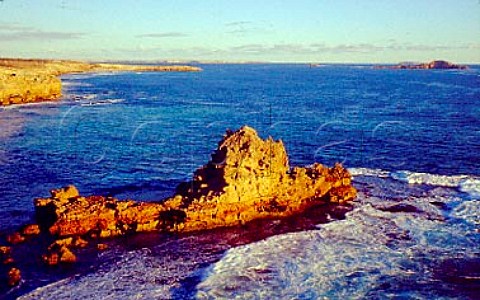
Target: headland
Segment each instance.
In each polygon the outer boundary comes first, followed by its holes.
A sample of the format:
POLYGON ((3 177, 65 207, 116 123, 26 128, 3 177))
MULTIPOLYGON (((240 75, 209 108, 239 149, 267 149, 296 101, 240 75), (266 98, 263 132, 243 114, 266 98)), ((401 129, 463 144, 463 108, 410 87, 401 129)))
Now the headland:
POLYGON ((180 65, 139 65, 96 63, 90 63, 77 61, 61 60, 18 59, 0 59, 0 106, 46 101, 56 100, 60 98, 62 94, 62 86, 59 76, 63 74, 75 73, 98 72, 120 72, 124 71, 145 72, 182 72, 201 71, 199 67, 180 65))

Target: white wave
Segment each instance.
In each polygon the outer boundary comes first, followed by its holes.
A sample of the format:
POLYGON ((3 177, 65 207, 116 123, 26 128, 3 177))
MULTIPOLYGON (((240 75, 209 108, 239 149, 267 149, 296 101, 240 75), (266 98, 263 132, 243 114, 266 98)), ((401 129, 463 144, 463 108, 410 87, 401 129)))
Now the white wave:
POLYGON ((83 94, 69 93, 65 95, 64 94, 64 98, 75 101, 90 100, 92 100, 97 99, 98 95, 96 94, 83 94))
POLYGON ((476 197, 480 195, 480 178, 474 176, 466 175, 442 175, 425 173, 421 173, 406 171, 399 171, 391 173, 391 177, 394 179, 405 182, 411 184, 425 184, 435 186, 449 187, 456 188, 461 191, 469 194, 472 196, 476 197))
POLYGON ((463 192, 467 193, 473 196, 474 197, 480 197, 480 179, 467 178, 467 179, 462 180, 459 184, 459 190, 463 192))
POLYGON ((51 100, 49 101, 31 102, 19 104, 15 104, 4 106, 0 106, 0 109, 3 110, 13 110, 31 107, 44 106, 49 106, 62 104, 60 100, 51 100))
MULTIPOLYGON (((223 258, 208 269, 202 281, 197 286, 197 299, 337 299, 394 298, 398 296, 415 299, 433 298, 444 296, 438 287, 441 283, 434 275, 439 263, 452 257, 460 261, 475 257, 479 240, 473 236, 466 237, 467 230, 461 225, 448 224, 432 218, 430 214, 382 211, 370 204, 363 203, 347 215, 347 219, 318 226, 320 230, 286 234, 272 237, 259 242, 234 248, 228 251, 223 258)), ((415 206, 420 203, 432 206, 427 198, 412 202, 405 202, 415 206)), ((380 198, 370 199, 371 203, 385 205, 380 198)))
POLYGON ((107 260, 90 273, 69 278, 38 288, 19 298, 24 300, 51 299, 72 299, 72 294, 74 299, 190 299, 193 292, 186 286, 182 285, 183 281, 199 277, 196 273, 200 266, 218 260, 225 246, 207 235, 175 237, 171 239, 160 239, 159 245, 149 248, 144 248, 125 252, 124 248, 112 248, 99 255, 107 258, 107 260), (206 249, 200 247, 207 244, 206 249))
POLYGON ((62 82, 62 88, 80 87, 88 87, 92 86, 92 84, 80 82, 75 81, 71 80, 72 81, 64 80, 62 82))
POLYGON ((466 220, 466 221, 476 225, 480 225, 480 200, 475 200, 473 201, 466 201, 461 203, 456 207, 454 209, 451 215, 457 218, 460 218, 466 220))
POLYGON ((209 106, 237 106, 236 104, 232 104, 220 102, 216 102, 198 101, 183 101, 182 104, 202 105, 209 106))
POLYGON ((109 99, 93 101, 86 102, 79 104, 82 106, 93 106, 104 105, 108 105, 123 102, 126 100, 124 99, 118 98, 120 99, 109 99))
POLYGON ((176 275, 177 268, 165 269, 162 265, 162 261, 151 257, 148 250, 142 250, 129 252, 120 260, 112 265, 106 270, 100 271, 81 277, 74 277, 59 281, 44 287, 39 288, 19 298, 24 300, 31 299, 71 299, 70 297, 74 294, 76 299, 167 299, 171 298, 169 293, 170 285, 162 282, 167 282, 169 277, 174 278, 176 275))
POLYGON ((432 186, 455 188, 460 191, 468 194, 473 197, 480 197, 480 177, 469 175, 443 175, 427 173, 406 171, 399 171, 391 172, 379 169, 359 168, 348 168, 349 172, 354 176, 369 176, 381 178, 385 178, 389 177, 396 180, 410 184, 424 184, 432 186))
MULTIPOLYGON (((438 192, 439 187, 417 197, 409 197, 402 200, 379 197, 361 195, 354 204, 354 209, 346 215, 346 219, 317 226, 318 230, 313 230, 274 236, 261 241, 230 249, 221 258, 208 249, 200 255, 191 253, 208 242, 197 236, 179 238, 190 240, 190 246, 184 248, 169 244, 161 246, 173 252, 161 252, 147 249, 137 250, 121 255, 119 259, 90 274, 65 280, 31 292, 19 299, 64 299, 74 295, 78 298, 91 299, 105 298, 110 299, 190 299, 194 292, 197 299, 337 299, 394 298, 398 296, 412 299, 441 298, 443 282, 435 275, 442 262, 453 258, 457 263, 478 257, 479 234, 475 234, 480 208, 480 201, 464 202, 452 188, 449 193, 438 192), (194 274, 196 287, 191 290, 179 283, 194 274), (451 216, 468 222, 457 222, 452 218, 444 218, 447 213, 439 203, 453 207, 451 216), (214 263, 205 269, 199 270, 199 264, 214 263)), ((371 181, 380 185, 390 179, 378 178, 371 181)), ((214 237, 215 245, 220 245, 219 239, 214 237)), ((394 182, 411 189, 406 183, 394 182)), ((176 237, 171 243, 178 242, 176 237)))
POLYGON ((348 170, 352 176, 371 176, 383 178, 391 176, 389 171, 387 171, 379 169, 359 168, 348 168, 348 170))
POLYGON ((411 184, 426 184, 438 186, 453 187, 458 187, 461 181, 466 179, 469 177, 466 175, 455 175, 451 176, 426 173, 421 173, 406 171, 399 171, 391 173, 391 177, 394 179, 405 182, 411 184))

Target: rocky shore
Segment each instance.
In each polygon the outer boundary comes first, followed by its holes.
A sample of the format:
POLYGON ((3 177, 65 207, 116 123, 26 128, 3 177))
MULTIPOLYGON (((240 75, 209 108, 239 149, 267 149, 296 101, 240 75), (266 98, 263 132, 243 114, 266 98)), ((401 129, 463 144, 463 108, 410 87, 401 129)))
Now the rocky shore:
POLYGON ((15 59, 0 59, 0 106, 4 105, 30 103, 44 101, 57 100, 61 95, 61 80, 57 77, 62 74, 73 73, 93 72, 110 71, 114 72, 123 71, 158 71, 164 72, 176 71, 180 72, 195 71, 201 71, 199 67, 174 65, 164 66, 130 65, 95 63, 91 63, 62 60, 37 60, 15 59))
MULTIPOLYGON (((75 249, 84 247, 89 243, 96 243, 99 250, 104 249, 104 244, 98 244, 98 239, 124 235, 137 232, 189 232, 245 224, 256 219, 279 218, 291 216, 302 212, 319 205, 348 202, 356 198, 356 190, 351 184, 351 177, 348 171, 339 164, 329 168, 317 163, 307 167, 290 167, 286 151, 282 141, 275 141, 271 137, 265 140, 261 139, 253 128, 245 126, 235 132, 227 131, 208 163, 196 170, 191 181, 179 184, 175 195, 158 202, 139 202, 132 200, 121 201, 112 197, 96 196, 81 196, 73 185, 51 191, 51 197, 35 199, 36 223, 27 226, 7 238, 12 245, 30 239, 39 234, 50 236, 54 241, 45 251, 41 259, 48 265, 71 263, 76 261, 75 249)), ((20 271, 12 264, 8 277, 10 285, 17 284, 20 277, 20 271)), ((8 248, 5 252, 6 258, 13 249, 8 248)))
POLYGON ((396 65, 390 66, 376 66, 373 68, 378 69, 409 69, 413 70, 422 69, 459 69, 464 70, 462 69, 467 69, 467 66, 462 65, 454 64, 450 62, 441 60, 436 60, 426 63, 417 64, 405 63, 401 63, 396 65))

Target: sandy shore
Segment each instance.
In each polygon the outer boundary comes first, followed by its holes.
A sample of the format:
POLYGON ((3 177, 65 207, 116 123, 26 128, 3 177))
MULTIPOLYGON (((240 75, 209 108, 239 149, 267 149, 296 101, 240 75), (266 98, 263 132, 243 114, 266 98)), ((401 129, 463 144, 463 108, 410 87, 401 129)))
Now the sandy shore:
POLYGON ((0 59, 0 106, 55 100, 60 98, 62 88, 61 81, 58 76, 63 74, 74 73, 113 71, 128 71, 147 72, 151 71, 162 72, 178 72, 201 71, 198 67, 178 65, 157 66, 141 65, 130 65, 80 62, 81 61, 22 59, 0 59))

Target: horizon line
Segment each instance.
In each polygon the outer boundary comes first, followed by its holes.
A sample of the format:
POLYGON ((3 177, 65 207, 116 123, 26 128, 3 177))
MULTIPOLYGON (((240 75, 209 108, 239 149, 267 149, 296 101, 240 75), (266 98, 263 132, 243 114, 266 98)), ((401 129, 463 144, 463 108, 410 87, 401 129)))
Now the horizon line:
POLYGON ((432 61, 441 60, 463 65, 480 65, 480 61, 472 62, 474 61, 466 62, 458 62, 446 59, 434 59, 422 61, 414 60, 391 61, 375 62, 369 62, 365 61, 361 62, 345 61, 289 61, 261 60, 257 61, 245 60, 216 60, 182 59, 116 59, 112 58, 108 59, 94 58, 90 59, 86 58, 82 59, 78 58, 27 57, 0 57, 0 61, 5 59, 12 60, 18 59, 21 60, 52 60, 75 61, 94 63, 99 63, 106 62, 110 63, 121 62, 150 63, 166 63, 171 64, 175 63, 206 64, 298 64, 321 65, 377 65, 382 64, 389 65, 393 64, 394 65, 406 62, 413 63, 427 63, 432 61))

